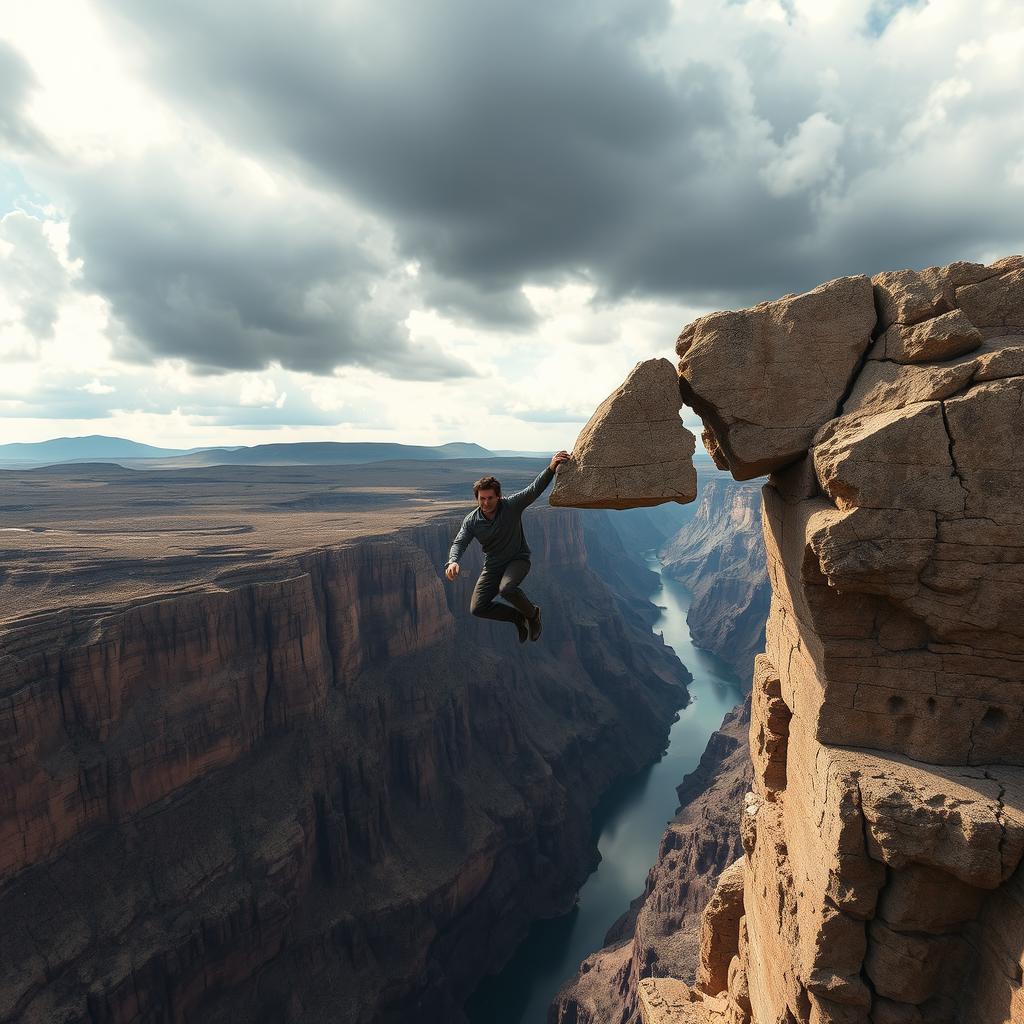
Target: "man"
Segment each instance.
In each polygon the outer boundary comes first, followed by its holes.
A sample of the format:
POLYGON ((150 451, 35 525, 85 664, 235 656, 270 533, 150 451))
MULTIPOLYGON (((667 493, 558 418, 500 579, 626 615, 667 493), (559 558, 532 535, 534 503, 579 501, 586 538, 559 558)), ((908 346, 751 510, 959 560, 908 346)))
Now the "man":
POLYGON ((471 613, 479 617, 515 623, 520 643, 539 638, 541 631, 541 608, 532 603, 520 588, 520 584, 530 570, 530 549, 526 541, 522 525, 522 514, 544 491, 552 481, 557 467, 570 458, 564 449, 553 456, 549 466, 527 487, 505 498, 501 497, 501 483, 492 476, 485 476, 473 484, 478 507, 466 516, 451 547, 445 573, 448 580, 454 580, 459 574, 459 561, 473 538, 479 540, 484 551, 484 566, 475 586, 470 606, 471 613), (499 596, 509 603, 504 605, 494 599, 499 596))

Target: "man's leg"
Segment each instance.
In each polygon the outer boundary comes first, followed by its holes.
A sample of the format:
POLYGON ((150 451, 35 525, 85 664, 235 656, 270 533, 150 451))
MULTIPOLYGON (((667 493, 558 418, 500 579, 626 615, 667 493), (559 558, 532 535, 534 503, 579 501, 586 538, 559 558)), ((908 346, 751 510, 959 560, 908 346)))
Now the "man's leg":
POLYGON ((530 570, 531 566, 530 562, 524 559, 519 559, 511 562, 504 568, 498 589, 499 595, 527 618, 531 619, 535 616, 537 609, 521 589, 520 584, 530 570))
POLYGON ((502 570, 483 568, 474 589, 470 606, 471 614, 478 617, 502 621, 517 622, 520 616, 515 609, 505 604, 496 603, 494 599, 498 596, 502 581, 502 570))
POLYGON ((505 568, 499 588, 499 594, 513 605, 523 616, 527 624, 529 638, 536 641, 541 635, 541 607, 532 603, 522 590, 519 585, 532 566, 528 560, 517 560, 512 562, 505 568))

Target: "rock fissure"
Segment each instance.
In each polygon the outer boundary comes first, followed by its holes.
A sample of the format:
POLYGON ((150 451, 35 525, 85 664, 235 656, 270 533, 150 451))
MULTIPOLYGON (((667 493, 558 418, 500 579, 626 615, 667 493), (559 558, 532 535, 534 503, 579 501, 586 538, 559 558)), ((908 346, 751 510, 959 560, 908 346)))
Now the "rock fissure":
MULTIPOLYGON (((999 853, 1000 866, 1004 874, 1009 874, 1003 857, 1004 849, 1007 838, 1007 827, 1005 813, 1005 803, 1006 787, 989 770, 985 770, 985 778, 995 781, 1000 788, 996 798, 997 807, 996 816, 1000 828, 999 853)), ((1009 865, 1010 870, 1016 867, 1016 863, 1009 865)))
MULTIPOLYGON (((869 360, 872 344, 868 344, 861 355, 858 362, 851 372, 836 403, 834 414, 830 419, 843 415, 845 407, 854 391, 869 360)), ((820 420, 808 425, 816 429, 825 421, 820 420)))
POLYGON ((970 492, 963 474, 958 466, 955 451, 955 441, 949 424, 945 401, 940 403, 943 424, 948 440, 948 450, 950 463, 952 471, 964 493, 965 507, 970 498, 970 492))

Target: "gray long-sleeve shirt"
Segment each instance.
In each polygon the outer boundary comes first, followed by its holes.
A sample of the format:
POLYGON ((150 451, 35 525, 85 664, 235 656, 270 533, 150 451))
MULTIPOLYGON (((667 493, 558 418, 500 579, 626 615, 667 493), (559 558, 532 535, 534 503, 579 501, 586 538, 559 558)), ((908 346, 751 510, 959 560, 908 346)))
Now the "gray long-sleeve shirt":
POLYGON ((542 494, 554 477, 554 472, 547 467, 532 483, 525 488, 499 500, 494 518, 489 521, 477 507, 465 517, 450 549, 448 564, 458 562, 474 537, 479 541, 484 550, 484 567, 497 567, 516 559, 529 559, 531 553, 525 537, 522 525, 522 515, 526 508, 542 494))

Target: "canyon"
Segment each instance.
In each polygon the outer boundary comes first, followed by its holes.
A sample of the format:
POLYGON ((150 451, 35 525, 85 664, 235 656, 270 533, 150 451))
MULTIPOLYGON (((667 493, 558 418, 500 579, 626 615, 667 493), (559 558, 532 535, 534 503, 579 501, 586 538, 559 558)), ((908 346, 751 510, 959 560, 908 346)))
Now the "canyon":
POLYGON ((605 937, 604 947, 584 959, 577 975, 559 992, 548 1015, 552 1024, 625 1024, 638 1018, 640 981, 650 976, 669 977, 693 983, 698 965, 702 913, 711 898, 721 873, 742 854, 739 821, 744 796, 753 778, 748 748, 749 702, 744 702, 727 715, 719 730, 713 733, 696 769, 685 777, 677 789, 680 806, 662 837, 643 891, 605 937))
MULTIPOLYGON (((685 703, 685 669, 649 628, 643 566, 630 566, 604 512, 531 510, 527 527, 539 566, 526 588, 545 608, 544 642, 521 647, 498 627, 468 617, 475 561, 453 586, 439 574, 476 466, 437 466, 140 473, 95 465, 5 474, 5 568, 0 583, 0 917, 0 1021, 455 1021, 478 976, 502 963, 533 919, 566 910, 595 859, 589 811, 610 782, 647 764, 662 750, 674 709, 685 703), (621 569, 609 584, 593 565, 621 569)), ((503 470, 510 483, 525 482, 538 468, 527 463, 503 470)))
POLYGON ((755 655, 763 651, 770 594, 760 516, 760 487, 754 483, 738 483, 718 476, 703 480, 701 492, 692 519, 661 546, 659 553, 667 575, 684 583, 694 596, 688 619, 695 643, 725 659, 741 679, 750 680, 755 655))
MULTIPOLYGON (((504 961, 531 919, 564 910, 593 860, 588 813, 607 784, 656 757, 681 694, 679 665, 649 631, 642 568, 625 557, 631 528, 567 509, 537 510, 531 528, 552 578, 528 582, 545 608, 545 647, 518 649, 510 636, 465 618, 472 571, 447 590, 437 575, 456 517, 451 465, 417 487, 369 471, 357 486, 271 475, 240 513, 206 477, 208 504, 190 520, 158 478, 127 514, 138 475, 39 475, 11 491, 7 529, 30 531, 0 577, 0 740, 3 746, 1 907, 5 920, 1 1020, 454 1020, 480 972, 504 961), (70 529, 69 493, 105 506, 101 527, 70 529), (62 551, 66 573, 42 571, 62 551)), ((1024 1020, 1024 520, 1017 500, 1024 484, 1024 257, 965 264, 837 279, 806 293, 697 319, 677 341, 679 395, 703 419, 705 448, 739 485, 708 486, 683 538, 664 530, 663 556, 699 591, 698 568, 722 576, 702 597, 754 608, 759 551, 748 539, 759 519, 770 605, 748 703, 730 715, 687 781, 644 890, 558 998, 549 1019, 566 1024, 1010 1024, 1024 1020), (724 541, 742 570, 719 572, 724 541)), ((613 508, 685 492, 663 475, 668 451, 635 455, 648 475, 630 492, 628 424, 611 419, 616 459, 591 446, 579 504, 613 508)), ((738 666, 757 648, 756 615, 735 610, 738 666)), ((661 394, 634 413, 645 422, 667 405, 661 394)))

